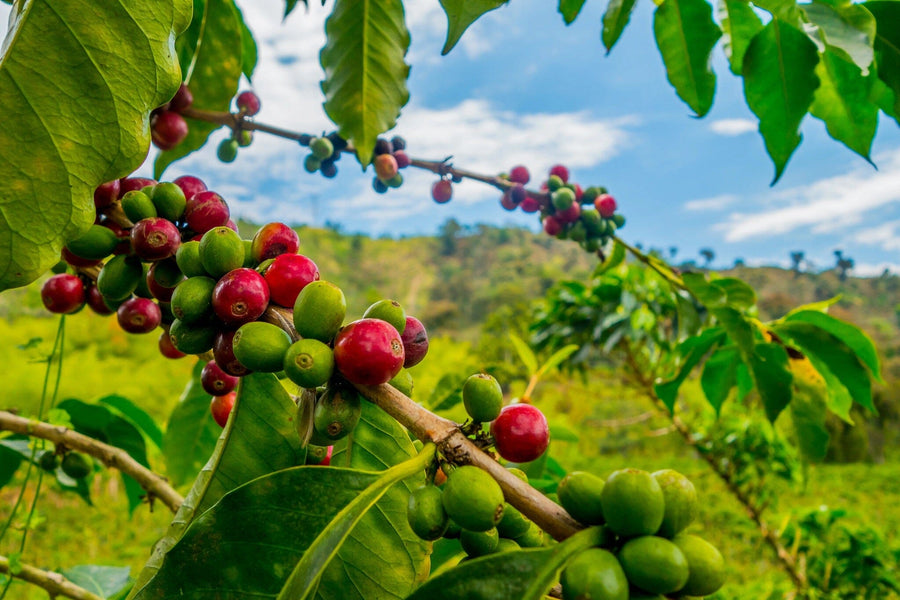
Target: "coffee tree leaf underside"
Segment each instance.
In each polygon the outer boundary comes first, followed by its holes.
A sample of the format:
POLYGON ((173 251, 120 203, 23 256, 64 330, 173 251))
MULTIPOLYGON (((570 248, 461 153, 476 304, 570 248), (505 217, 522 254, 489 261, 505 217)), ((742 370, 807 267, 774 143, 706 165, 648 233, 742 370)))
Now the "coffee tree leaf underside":
POLYGON ((712 8, 706 0, 663 0, 654 13, 653 28, 657 45, 665 65, 668 79, 681 99, 700 117, 704 116, 711 108, 715 94, 716 77, 711 67, 711 52, 722 32, 712 19, 712 8))
POLYGON ((135 0, 111 0, 100 2, 81 0, 45 0, 25 3, 15 15, 3 44, 0 62, 0 95, 3 99, 4 124, 0 131, 0 291, 29 284, 58 261, 63 244, 85 233, 94 220, 93 190, 102 183, 131 173, 143 161, 150 143, 148 116, 150 110, 172 98, 180 81, 178 64, 171 50, 173 37, 186 26, 190 16, 190 0, 157 1, 135 0))
POLYGON ((509 0, 440 0, 441 5, 447 17, 448 23, 447 37, 441 53, 445 56, 454 48, 468 27, 486 13, 496 9, 507 3, 509 0))
MULTIPOLYGON (((136 592, 152 582, 166 555, 194 519, 216 503, 227 492, 251 480, 277 470, 303 464, 305 453, 293 428, 295 404, 274 375, 255 373, 243 377, 239 386, 238 396, 228 422, 206 464, 200 472, 165 534, 154 548, 151 557, 140 574, 134 588, 136 592)), ((210 397, 202 394, 202 388, 199 393, 186 391, 184 402, 193 401, 197 404, 205 404, 205 410, 208 415, 210 397)), ((196 378, 192 384, 200 388, 196 378)), ((213 421, 212 426, 219 429, 213 421)))
MULTIPOLYGON (((233 0, 194 0, 195 11, 194 18, 188 30, 178 41, 179 55, 183 65, 187 62, 189 70, 185 72, 185 81, 190 87, 193 97, 193 108, 211 111, 228 111, 236 94, 244 66, 244 26, 242 18, 233 0)), ((154 164, 154 177, 159 178, 171 163, 201 148, 218 125, 204 121, 188 119, 189 131, 184 140, 171 150, 159 152, 154 164)))
POLYGON ((325 23, 326 43, 320 53, 320 62, 325 74, 321 87, 325 97, 324 108, 327 115, 337 125, 340 136, 352 143, 363 168, 371 161, 377 137, 394 127, 401 109, 408 102, 409 94, 406 84, 410 66, 404 61, 410 42, 410 36, 405 24, 404 11, 401 0, 336 0, 331 14, 325 23))

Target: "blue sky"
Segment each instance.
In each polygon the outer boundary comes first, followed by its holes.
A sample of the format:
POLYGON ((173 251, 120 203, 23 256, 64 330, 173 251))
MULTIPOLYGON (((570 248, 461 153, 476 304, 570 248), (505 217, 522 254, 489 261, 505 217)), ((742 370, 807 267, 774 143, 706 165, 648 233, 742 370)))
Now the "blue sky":
MULTIPOLYGON (((652 36, 652 2, 641 2, 614 51, 607 57, 599 39, 600 21, 606 2, 589 0, 576 23, 566 28, 553 3, 515 0, 477 21, 449 56, 440 57, 447 22, 437 0, 407 0, 407 21, 412 35, 410 95, 395 132, 407 138, 411 156, 437 159, 453 154, 456 166, 493 174, 520 163, 528 165, 536 179, 557 161, 568 165, 579 184, 607 186, 629 220, 622 237, 651 247, 679 247, 679 258, 696 258, 701 246, 715 249, 717 265, 730 265, 738 256, 750 264, 788 264, 791 250, 803 250, 818 268, 834 264, 833 249, 840 248, 857 261, 857 274, 878 274, 886 267, 900 273, 900 127, 883 117, 872 153, 879 170, 828 137, 822 122, 807 116, 802 128, 804 139, 777 185, 769 187, 774 171, 742 92, 742 81, 728 72, 720 44, 714 51, 718 85, 714 107, 704 119, 695 119, 670 86, 652 36)), ((371 176, 346 157, 339 164, 339 176, 332 181, 302 171, 304 150, 287 141, 261 135, 228 166, 215 160, 215 144, 227 134, 220 130, 207 147, 169 168, 167 179, 186 173, 199 175, 227 198, 235 214, 252 219, 321 225, 328 219, 349 230, 381 235, 431 234, 450 216, 466 223, 516 224, 539 229, 535 216, 503 211, 496 190, 472 181, 456 186, 452 202, 438 207, 429 197, 433 175, 407 169, 404 187, 379 196, 371 190, 371 176)), ((282 23, 283 0, 243 1, 241 8, 259 43, 259 65, 252 85, 264 105, 258 121, 312 133, 329 129, 318 85, 322 75, 318 60, 328 8, 313 0, 307 13, 301 6, 282 23)))

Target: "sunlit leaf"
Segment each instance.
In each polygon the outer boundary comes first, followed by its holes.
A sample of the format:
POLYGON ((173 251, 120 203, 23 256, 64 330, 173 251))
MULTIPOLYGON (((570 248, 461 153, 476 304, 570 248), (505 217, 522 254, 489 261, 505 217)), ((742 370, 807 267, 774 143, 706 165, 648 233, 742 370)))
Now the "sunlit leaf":
POLYGON ((616 43, 627 25, 636 3, 636 0, 609 0, 607 7, 602 19, 602 33, 601 37, 608 54, 616 43))
POLYGON ((737 382, 737 367, 740 362, 740 358, 737 350, 734 346, 720 348, 710 356, 704 365, 701 377, 701 386, 708 402, 718 414, 722 406, 737 382))
POLYGON ((574 22, 581 10, 586 0, 559 0, 558 11, 563 17, 565 23, 568 25, 574 22))
POLYGON ((731 71, 736 75, 741 75, 744 56, 751 39, 762 29, 763 25, 761 20, 754 10, 749 0, 718 0, 717 11, 723 33, 723 48, 728 58, 731 71))
POLYGON ((506 4, 509 0, 440 0, 441 5, 447 17, 448 23, 447 37, 442 50, 442 55, 449 53, 457 43, 467 28, 484 14, 506 4))

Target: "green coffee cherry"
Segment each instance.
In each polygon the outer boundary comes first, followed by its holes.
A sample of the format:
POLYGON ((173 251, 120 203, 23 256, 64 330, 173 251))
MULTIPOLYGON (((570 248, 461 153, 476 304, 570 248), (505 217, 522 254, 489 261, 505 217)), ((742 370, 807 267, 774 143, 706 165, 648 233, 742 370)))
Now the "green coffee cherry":
POLYGON ((604 480, 590 473, 582 471, 576 471, 569 474, 560 481, 557 489, 557 493, 560 503, 573 518, 586 525, 599 525, 604 523, 601 501, 601 497, 604 486, 604 480))
POLYGON ((195 324, 210 320, 214 314, 212 306, 212 296, 216 281, 208 277, 192 277, 183 281, 176 287, 171 299, 171 308, 175 317, 187 324, 195 324))
POLYGON ((462 391, 463 401, 467 412, 475 422, 490 422, 497 418, 501 411, 503 399, 501 386, 494 377, 488 374, 481 373, 470 376, 465 382, 462 391))
POLYGON ((513 539, 500 538, 495 553, 499 553, 513 551, 522 549, 513 539))
POLYGON ((91 459, 85 455, 77 452, 70 452, 66 454, 61 463, 61 467, 64 473, 70 477, 77 480, 84 479, 92 472, 93 468, 91 459))
POLYGON ((100 260, 110 255, 119 243, 119 239, 114 232, 110 229, 101 225, 92 225, 86 234, 81 237, 66 244, 66 248, 73 254, 81 258, 92 260, 100 260))
POLYGON ((523 470, 516 467, 507 467, 508 471, 522 481, 529 484, 529 479, 527 475, 523 470))
POLYGON ((204 234, 199 245, 199 256, 204 269, 214 278, 219 278, 231 271, 242 267, 244 262, 244 246, 243 241, 236 232, 225 226, 220 226, 212 229, 204 234))
POLYGON ((722 586, 725 580, 725 566, 723 557, 717 549, 706 541, 697 536, 681 533, 673 538, 672 542, 681 550, 687 560, 689 567, 689 579, 679 593, 689 596, 706 596, 714 593, 722 586))
POLYGON ((463 548, 469 556, 474 557, 482 556, 493 553, 498 549, 499 541, 499 537, 497 529, 493 528, 483 532, 471 531, 464 528, 460 534, 460 542, 463 548))
POLYGON ((253 138, 253 132, 245 129, 241 130, 235 138, 237 142, 239 147, 247 147, 252 144, 253 138))
POLYGON ((330 445, 351 433, 358 423, 361 415, 361 403, 359 393, 349 385, 338 385, 332 384, 316 403, 313 420, 315 430, 311 443, 318 445, 330 445))
POLYGON ((48 472, 54 472, 59 465, 59 460, 54 450, 46 450, 41 453, 38 462, 40 468, 48 472))
POLYGON ((183 216, 186 206, 186 197, 181 187, 174 183, 168 182, 157 184, 153 189, 151 200, 156 209, 157 215, 173 222, 179 221, 183 216))
POLYGON ((152 299, 153 295, 150 290, 148 285, 149 263, 142 263, 142 273, 137 285, 133 293, 137 296, 143 298, 152 299))
POLYGON ((204 268, 200 259, 199 249, 200 241, 189 241, 181 244, 176 253, 176 262, 179 268, 186 277, 208 276, 208 274, 204 268))
POLYGON ((138 286, 143 275, 143 269, 140 259, 120 255, 112 258, 106 263, 100 272, 97 281, 97 287, 103 297, 114 301, 123 299, 130 295, 138 286))
POLYGON ((603 488, 601 496, 602 513, 609 527, 616 533, 624 537, 631 537, 655 534, 662 523, 665 509, 665 500, 658 482, 648 472, 636 469, 625 469, 614 472, 607 480, 603 488))
POLYGON ((697 494, 693 485, 687 477, 673 470, 669 469, 655 472, 651 475, 659 484, 663 493, 665 506, 663 521, 656 535, 672 538, 682 531, 695 519, 697 512, 697 494))
POLYGON ((549 192, 554 192, 564 187, 564 181, 557 175, 550 175, 547 183, 549 192))
POLYGON ((225 163, 231 163, 236 159, 239 146, 237 140, 233 139, 225 139, 217 146, 217 156, 219 160, 225 163))
POLYGON ((436 540, 445 534, 450 523, 450 519, 443 507, 440 488, 432 485, 427 485, 414 490, 409 497, 407 507, 407 520, 414 533, 423 540, 430 541, 436 540))
POLYGON ((501 521, 504 508, 504 496, 498 483, 485 471, 470 465, 466 465, 457 468, 450 472, 444 488, 443 497, 444 507, 450 517, 464 529, 475 531, 486 531, 495 527, 501 521))
POLYGON ((154 263, 154 278, 157 283, 165 287, 172 288, 177 286, 182 281, 184 277, 176 262, 173 258, 170 258, 154 263))
POLYGON ((217 328, 211 325, 207 325, 199 323, 195 324, 188 324, 176 318, 170 326, 169 335, 174 346, 180 351, 187 354, 201 354, 212 349, 217 333, 217 328))
POLYGON ((543 546, 544 538, 543 540, 544 533, 537 524, 531 523, 527 532, 524 534, 513 539, 523 548, 538 547, 543 546))
POLYGON ((629 600, 629 582, 617 558, 609 551, 597 548, 590 548, 580 553, 569 562, 562 574, 561 581, 564 600, 598 599, 607 600, 629 600))
POLYGON ((446 539, 458 539, 461 533, 461 529, 459 525, 452 521, 452 518, 449 522, 448 527, 443 536, 446 539))
POLYGON ((314 157, 321 161, 330 158, 333 153, 333 145, 328 138, 320 137, 315 137, 310 142, 309 147, 314 157))
POLYGON ((285 373, 294 383, 304 388, 315 388, 325 384, 331 377, 334 367, 333 351, 329 346, 315 339, 301 339, 291 345, 284 356, 283 367, 285 373))
POLYGON ((252 252, 252 240, 247 240, 243 240, 244 252, 244 261, 242 266, 246 268, 257 268, 258 264, 252 252))
POLYGON ((370 318, 379 319, 387 322, 396 328, 401 335, 405 329, 406 323, 406 313, 400 304, 394 300, 380 300, 367 308, 363 315, 363 318, 370 318))
POLYGON ((528 532, 532 524, 520 511, 510 504, 506 504, 504 508, 502 520, 497 524, 497 530, 501 537, 505 538, 514 539, 524 535, 528 532))
POLYGON ((667 539, 655 536, 645 536, 632 539, 625 543, 618 555, 619 561, 629 582, 640 589, 656 594, 671 594, 682 589, 689 580, 689 564, 679 547, 667 539))
POLYGON ((321 161, 312 154, 305 156, 304 164, 304 168, 307 172, 312 173, 318 171, 321 165, 321 161))
POLYGON ((121 206, 127 217, 134 223, 146 218, 153 218, 158 216, 156 208, 150 196, 142 191, 133 190, 126 193, 121 200, 121 206))
POLYGON ((285 331, 273 324, 262 322, 251 322, 243 325, 238 329, 233 339, 233 348, 235 356, 239 362, 251 371, 262 372, 277 372, 282 370, 284 366, 284 357, 291 344, 291 339, 285 331))
POLYGON ((570 189, 566 187, 562 187, 551 194, 551 200, 557 211, 564 211, 572 207, 575 201, 575 193, 570 189))
POLYGON ((342 325, 346 312, 346 301, 342 290, 334 284, 323 280, 311 282, 302 289, 295 302, 293 314, 294 325, 300 337, 316 339, 327 344, 332 340, 342 325))

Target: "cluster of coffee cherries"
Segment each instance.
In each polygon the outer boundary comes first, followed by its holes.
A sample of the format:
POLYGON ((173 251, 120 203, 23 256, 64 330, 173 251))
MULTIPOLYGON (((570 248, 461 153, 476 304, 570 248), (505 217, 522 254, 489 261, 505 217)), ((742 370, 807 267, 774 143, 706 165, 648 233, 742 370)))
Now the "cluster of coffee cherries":
POLYGON ((347 141, 340 137, 336 131, 322 136, 301 135, 299 141, 302 146, 308 146, 311 152, 304 159, 304 169, 309 173, 320 172, 323 177, 330 179, 336 177, 338 171, 336 163, 340 160, 343 151, 348 145, 347 141))
MULTIPOLYGON (((229 163, 234 161, 237 156, 239 148, 248 146, 252 143, 253 137, 252 131, 239 128, 232 129, 232 136, 220 142, 217 148, 217 157, 223 162, 229 163)), ((240 115, 250 117, 255 116, 260 111, 261 105, 259 97, 253 91, 243 91, 236 98, 236 104, 240 115)))
POLYGON ((153 110, 150 116, 151 135, 153 143, 156 147, 164 151, 173 149, 184 140, 189 131, 189 126, 181 113, 193 104, 193 95, 187 85, 182 83, 175 95, 169 102, 153 110))
POLYGON ((568 474, 559 484, 557 494, 561 505, 583 525, 604 527, 605 539, 600 548, 589 549, 574 557, 563 572, 561 580, 564 599, 595 598, 622 600, 668 596, 702 597, 716 592, 725 581, 725 564, 720 552, 701 537, 684 532, 697 514, 697 495, 693 484, 682 474, 670 469, 650 473, 637 469, 625 469, 613 472, 605 481, 592 473, 579 471, 568 474))
POLYGON ((395 136, 389 140, 385 138, 378 138, 375 145, 373 163, 375 174, 372 184, 374 190, 382 195, 392 188, 399 188, 405 180, 399 171, 411 165, 411 160, 406 151, 406 141, 401 136, 395 136))

